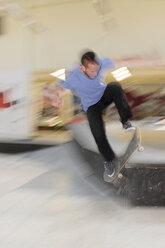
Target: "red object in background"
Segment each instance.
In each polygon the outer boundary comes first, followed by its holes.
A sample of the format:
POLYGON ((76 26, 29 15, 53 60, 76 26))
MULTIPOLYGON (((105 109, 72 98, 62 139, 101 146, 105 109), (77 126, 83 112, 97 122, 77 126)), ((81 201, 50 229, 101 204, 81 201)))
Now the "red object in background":
POLYGON ((148 94, 144 94, 139 96, 137 96, 133 93, 131 92, 127 92, 127 91, 125 92, 128 102, 131 102, 130 107, 133 108, 140 105, 141 104, 147 102, 145 101, 149 101, 147 100, 152 97, 152 93, 148 94))
POLYGON ((0 108, 7 108, 11 106, 11 102, 4 103, 4 98, 6 98, 6 96, 5 95, 10 93, 10 91, 5 91, 7 92, 0 92, 0 108))

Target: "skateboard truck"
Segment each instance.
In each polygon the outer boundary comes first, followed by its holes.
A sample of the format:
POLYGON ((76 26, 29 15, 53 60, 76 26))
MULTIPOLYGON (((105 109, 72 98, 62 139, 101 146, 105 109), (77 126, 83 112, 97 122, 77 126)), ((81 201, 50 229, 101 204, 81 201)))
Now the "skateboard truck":
POLYGON ((139 152, 143 152, 144 151, 144 147, 140 144, 138 146, 138 150, 139 152))
POLYGON ((121 173, 119 173, 118 176, 119 179, 122 179, 123 178, 123 174, 121 173))

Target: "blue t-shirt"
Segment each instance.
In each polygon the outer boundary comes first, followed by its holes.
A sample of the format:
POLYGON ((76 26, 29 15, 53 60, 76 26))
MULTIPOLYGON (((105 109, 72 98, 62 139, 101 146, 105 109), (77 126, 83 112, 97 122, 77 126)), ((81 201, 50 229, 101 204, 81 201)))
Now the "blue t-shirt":
POLYGON ((106 87, 106 83, 104 81, 104 74, 107 69, 113 69, 114 67, 114 63, 111 59, 107 58, 103 58, 105 59, 97 59, 100 65, 100 69, 97 76, 93 79, 91 79, 84 75, 81 71, 80 67, 76 68, 66 79, 64 82, 60 83, 61 87, 65 88, 70 90, 79 97, 80 97, 82 106, 84 111, 87 111, 89 107, 97 103, 101 98, 103 94, 106 87))

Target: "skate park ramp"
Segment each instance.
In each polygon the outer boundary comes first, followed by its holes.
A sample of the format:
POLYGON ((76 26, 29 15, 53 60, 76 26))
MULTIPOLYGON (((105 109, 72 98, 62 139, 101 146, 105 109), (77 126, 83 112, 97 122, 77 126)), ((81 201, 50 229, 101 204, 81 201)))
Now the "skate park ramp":
MULTIPOLYGON (((164 154, 165 145, 164 141, 165 137, 165 132, 155 131, 154 126, 148 125, 144 122, 133 122, 133 125, 139 127, 141 131, 142 140, 142 144, 144 147, 144 151, 139 153, 135 153, 135 155, 131 158, 130 163, 134 163, 155 164, 161 164, 165 163, 165 152, 164 154)), ((124 153, 129 143, 130 139, 132 135, 132 132, 125 132, 122 128, 120 122, 113 121, 106 123, 106 131, 108 140, 116 154, 119 156, 124 153)), ((82 122, 70 125, 69 127, 72 131, 74 137, 81 146, 82 147, 88 150, 98 153, 98 150, 93 137, 90 131, 87 120, 82 122)))
MULTIPOLYGON (((125 180, 120 182, 120 184, 117 190, 122 194, 126 195, 130 200, 136 204, 151 205, 165 205, 165 196, 164 192, 165 186, 165 163, 164 144, 159 141, 160 137, 158 132, 158 139, 156 136, 157 134, 154 133, 152 142, 148 141, 147 136, 151 137, 153 131, 151 128, 147 130, 147 125, 143 123, 137 123, 141 130, 142 140, 142 144, 144 147, 144 152, 136 152, 128 162, 126 165, 126 171, 124 175, 125 180)), ((85 121, 78 124, 74 124, 70 127, 72 130, 75 138, 81 147, 84 151, 84 156, 87 156, 91 164, 95 164, 97 172, 100 176, 103 172, 103 160, 99 154, 96 145, 88 127, 88 123, 85 121)), ((106 123, 106 130, 109 141, 113 149, 118 156, 121 156, 125 151, 130 139, 132 134, 121 130, 121 124, 116 122, 114 123, 106 123)))

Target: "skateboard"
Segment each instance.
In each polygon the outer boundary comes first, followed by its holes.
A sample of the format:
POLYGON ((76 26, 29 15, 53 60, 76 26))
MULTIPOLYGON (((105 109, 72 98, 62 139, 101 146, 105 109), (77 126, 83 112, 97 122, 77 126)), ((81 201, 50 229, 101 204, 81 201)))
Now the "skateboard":
POLYGON ((116 168, 116 172, 114 176, 113 177, 109 177, 104 171, 103 177, 105 182, 107 182, 111 183, 115 185, 123 176, 122 172, 123 172, 127 163, 131 158, 136 151, 138 151, 142 152, 144 149, 142 145, 141 144, 141 133, 139 128, 137 126, 133 132, 132 130, 133 134, 133 135, 131 139, 125 152, 122 156, 118 158, 118 162, 116 168))

